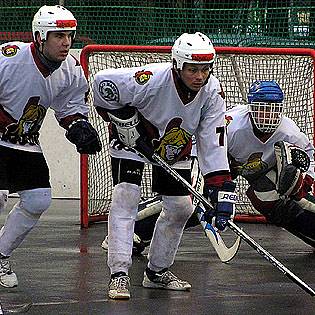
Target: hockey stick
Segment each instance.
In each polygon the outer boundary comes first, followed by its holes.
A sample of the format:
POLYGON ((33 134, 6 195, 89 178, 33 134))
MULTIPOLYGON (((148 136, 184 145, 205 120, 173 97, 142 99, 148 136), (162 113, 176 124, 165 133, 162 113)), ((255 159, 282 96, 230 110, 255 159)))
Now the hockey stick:
MULTIPOLYGON (((218 256, 222 262, 226 263, 233 259, 239 250, 241 237, 239 235, 234 243, 229 249, 225 244, 218 230, 206 221, 204 211, 199 205, 200 201, 194 196, 192 199, 193 206, 195 207, 198 219, 203 228, 206 235, 209 239, 216 252, 218 256)), ((203 179, 199 167, 195 167, 195 159, 192 169, 193 179, 197 180, 193 185, 196 191, 201 192, 203 185, 203 179)))
MULTIPOLYGON (((205 218, 204 209, 200 207, 200 203, 198 199, 192 196, 192 203, 195 210, 196 215, 206 235, 209 239, 217 254, 220 260, 225 263, 233 259, 237 253, 240 245, 240 237, 239 235, 234 243, 229 249, 225 244, 220 235, 217 229, 207 222, 205 218)), ((137 221, 144 219, 154 214, 159 213, 162 209, 162 198, 157 199, 157 196, 150 201, 146 204, 146 207, 139 211, 137 215, 136 220, 137 221)), ((198 192, 202 191, 203 187, 203 178, 199 169, 197 159, 194 159, 192 166, 192 176, 193 186, 198 192)), ((102 242, 102 248, 107 249, 107 243, 102 242)))
POLYGON ((144 219, 161 211, 161 198, 160 198, 147 205, 144 209, 140 210, 137 214, 136 221, 139 221, 144 219))
MULTIPOLYGON (((228 221, 228 226, 231 230, 242 238, 248 245, 254 249, 263 257, 279 270, 291 280, 312 296, 315 296, 315 291, 298 277, 293 273, 261 246, 249 236, 240 228, 236 224, 231 221, 228 221)), ((201 194, 197 191, 183 178, 178 174, 176 170, 172 169, 157 153, 153 153, 151 158, 155 161, 166 171, 189 190, 195 198, 196 197, 206 208, 212 208, 212 206, 208 200, 201 194)))

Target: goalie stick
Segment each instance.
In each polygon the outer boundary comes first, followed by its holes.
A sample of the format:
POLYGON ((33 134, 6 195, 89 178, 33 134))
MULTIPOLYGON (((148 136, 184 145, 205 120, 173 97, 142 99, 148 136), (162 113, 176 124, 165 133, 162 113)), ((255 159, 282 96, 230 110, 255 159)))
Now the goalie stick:
MULTIPOLYGON (((248 245, 254 249, 263 257, 279 270, 291 280, 299 286, 305 291, 312 296, 315 296, 315 291, 308 285, 287 268, 254 240, 248 235, 232 221, 228 221, 228 226, 231 230, 242 238, 248 245)), ((197 198, 205 207, 212 208, 212 206, 208 200, 201 194, 197 191, 183 178, 178 174, 176 170, 172 169, 157 153, 153 153, 151 157, 155 161, 172 176, 179 182, 183 185, 191 192, 193 196, 197 198)))

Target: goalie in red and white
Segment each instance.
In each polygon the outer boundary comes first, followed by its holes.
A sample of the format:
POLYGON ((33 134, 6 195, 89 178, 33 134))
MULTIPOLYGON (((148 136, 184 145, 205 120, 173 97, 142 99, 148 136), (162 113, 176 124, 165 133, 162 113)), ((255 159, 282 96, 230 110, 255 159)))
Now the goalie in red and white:
POLYGON ((284 94, 277 82, 273 81, 256 81, 250 87, 248 97, 248 106, 240 105, 229 110, 226 117, 227 122, 228 148, 232 177, 243 176, 250 185, 246 193, 254 208, 266 217, 268 221, 284 228, 315 248, 315 206, 312 191, 314 176, 314 150, 313 146, 307 137, 292 120, 283 114, 285 107, 284 94))

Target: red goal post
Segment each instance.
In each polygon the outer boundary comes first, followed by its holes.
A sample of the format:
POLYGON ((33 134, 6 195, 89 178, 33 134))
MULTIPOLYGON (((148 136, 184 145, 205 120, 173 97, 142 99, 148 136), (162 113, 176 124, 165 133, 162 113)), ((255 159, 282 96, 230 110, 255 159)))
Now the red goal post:
MULTIPOLYGON (((315 50, 311 49, 297 48, 215 47, 217 54, 214 69, 214 74, 220 81, 225 92, 227 107, 229 108, 238 104, 245 104, 247 92, 250 84, 257 79, 266 80, 276 80, 284 91, 286 115, 294 120, 314 143, 315 65, 315 50)), ((81 155, 81 227, 88 227, 90 223, 107 220, 112 191, 111 172, 108 149, 108 138, 107 125, 97 114, 92 105, 93 96, 90 92, 88 99, 90 107, 90 121, 99 132, 103 145, 103 151, 95 155, 81 155)), ((96 72, 106 68, 114 68, 139 66, 154 62, 167 62, 171 60, 171 46, 137 46, 115 45, 87 45, 82 50, 80 60, 90 87, 96 72)), ((247 184, 244 179, 239 179, 237 189, 239 197, 236 220, 256 222, 265 221, 263 217, 253 210, 245 194, 247 184)), ((152 196, 150 170, 150 166, 146 165, 142 183, 142 197, 146 199, 152 196)))

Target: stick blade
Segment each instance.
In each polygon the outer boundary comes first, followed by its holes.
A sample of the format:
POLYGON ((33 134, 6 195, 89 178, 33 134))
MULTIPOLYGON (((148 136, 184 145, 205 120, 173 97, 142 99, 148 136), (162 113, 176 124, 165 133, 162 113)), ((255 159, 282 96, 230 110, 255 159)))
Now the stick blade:
POLYGON ((239 235, 233 245, 229 248, 226 246, 220 234, 213 229, 206 229, 205 232, 210 241, 214 248, 218 256, 223 263, 227 263, 233 259, 236 255, 240 247, 241 239, 239 235))

